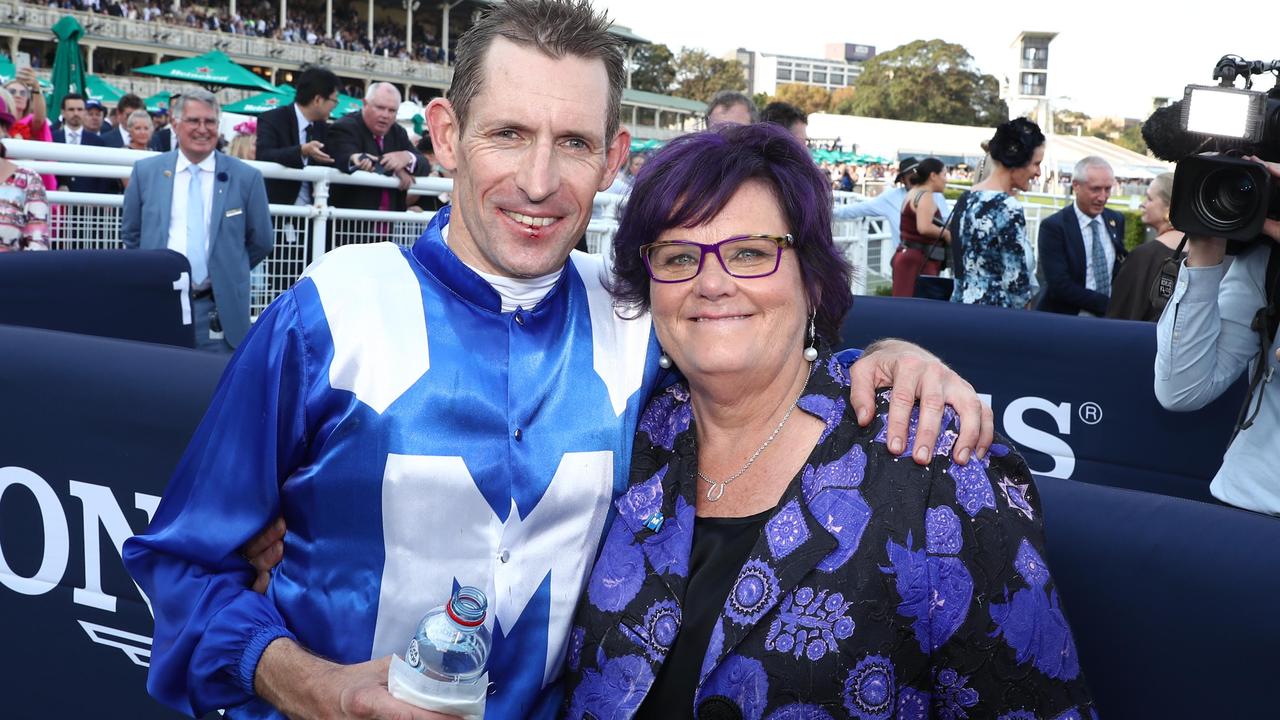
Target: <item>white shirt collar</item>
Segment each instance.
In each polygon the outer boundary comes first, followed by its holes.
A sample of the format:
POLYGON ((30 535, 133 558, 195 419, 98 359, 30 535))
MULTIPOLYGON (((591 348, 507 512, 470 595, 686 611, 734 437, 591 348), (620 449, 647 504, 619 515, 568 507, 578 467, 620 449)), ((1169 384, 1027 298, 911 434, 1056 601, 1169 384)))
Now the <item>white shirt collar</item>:
MULTIPOLYGON (((533 278, 513 278, 484 272, 464 262, 469 268, 487 282, 500 297, 503 313, 512 312, 518 308, 531 309, 538 305, 553 288, 561 275, 563 268, 546 275, 533 278)), ((445 225, 441 230, 442 238, 447 246, 449 225, 445 225)))
POLYGON ((1097 217, 1091 217, 1082 211, 1077 203, 1073 199, 1072 206, 1075 212, 1080 226, 1082 230, 1087 228, 1094 219, 1101 221, 1102 216, 1101 212, 1097 217))
POLYGON ((295 115, 297 119, 298 126, 298 130, 300 138, 305 138, 306 129, 312 122, 304 116, 298 104, 296 102, 292 104, 295 111, 295 115))
MULTIPOLYGON (((216 151, 197 164, 202 171, 211 173, 215 172, 216 168, 216 151)), ((175 173, 179 173, 186 172, 188 167, 192 165, 190 161, 181 150, 179 150, 175 169, 175 173)))

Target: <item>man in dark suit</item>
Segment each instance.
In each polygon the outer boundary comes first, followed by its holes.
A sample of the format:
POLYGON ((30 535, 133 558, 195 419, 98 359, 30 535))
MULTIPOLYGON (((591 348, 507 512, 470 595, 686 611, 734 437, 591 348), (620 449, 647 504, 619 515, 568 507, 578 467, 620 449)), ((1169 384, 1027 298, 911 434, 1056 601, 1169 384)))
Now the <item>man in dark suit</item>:
MULTIPOLYGON (((95 133, 87 129, 84 123, 86 108, 85 100, 81 94, 69 93, 62 100, 61 113, 62 125, 52 133, 53 142, 71 145, 105 147, 103 140, 95 133)), ((62 176, 58 176, 58 189, 75 192, 96 193, 118 193, 119 183, 105 178, 62 176)))
POLYGON ((107 147, 124 148, 129 145, 129 138, 127 126, 127 119, 132 112, 146 109, 141 97, 129 92, 118 101, 115 111, 115 123, 111 130, 104 132, 101 136, 104 143, 107 147))
MULTIPOLYGON (((148 149, 157 152, 167 152, 175 148, 175 128, 169 123, 161 123, 154 121, 158 113, 151 113, 155 130, 148 144, 148 149)), ((180 94, 173 94, 169 98, 168 107, 173 107, 180 97, 180 94)), ((163 107, 158 111, 167 116, 167 109, 163 107)))
POLYGON ((1075 165, 1072 180, 1075 202, 1044 220, 1040 225, 1038 239, 1040 262, 1046 286, 1037 309, 1056 313, 1101 316, 1106 314, 1111 288, 1111 281, 1126 254, 1124 246, 1124 216, 1105 207, 1115 182, 1112 168, 1104 159, 1090 155, 1075 165))
MULTIPOLYGON (((269 111, 259 116, 257 128, 256 160, 274 162, 287 167, 300 169, 312 164, 333 165, 333 159, 326 151, 327 119, 337 103, 339 80, 333 72, 323 67, 309 66, 296 77, 295 102, 269 111)), ((267 180, 266 184, 269 201, 275 204, 310 205, 313 199, 311 184, 292 180, 267 180)))
POLYGON ((395 122, 401 100, 399 91, 391 83, 373 83, 365 94, 363 110, 351 114, 332 124, 328 129, 327 146, 337 168, 345 173, 361 170, 389 175, 400 179, 399 192, 388 188, 334 183, 330 191, 334 206, 359 209, 404 211, 406 207, 406 191, 412 182, 412 176, 427 176, 432 168, 414 148, 405 129, 395 122))
POLYGON ((197 349, 229 354, 247 334, 250 324, 250 271, 272 251, 273 231, 262 175, 256 168, 214 150, 219 136, 219 108, 216 96, 204 90, 191 90, 173 108, 179 148, 135 163, 124 198, 121 237, 126 249, 172 249, 185 255, 191 263, 190 305, 196 332, 197 349))

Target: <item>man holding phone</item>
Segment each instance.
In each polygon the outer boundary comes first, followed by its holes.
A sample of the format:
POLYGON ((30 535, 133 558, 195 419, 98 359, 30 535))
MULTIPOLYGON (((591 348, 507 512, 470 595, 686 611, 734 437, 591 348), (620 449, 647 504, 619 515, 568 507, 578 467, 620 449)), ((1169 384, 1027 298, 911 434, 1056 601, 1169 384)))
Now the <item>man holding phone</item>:
POLYGON ((427 176, 431 171, 430 165, 414 148, 405 129, 396 123, 396 116, 401 100, 400 92, 390 83, 377 82, 370 85, 365 95, 363 110, 340 119, 329 127, 326 146, 338 170, 349 173, 359 170, 389 175, 399 179, 399 190, 350 184, 335 184, 330 194, 334 206, 358 209, 404 211, 406 207, 406 193, 414 176, 427 176))

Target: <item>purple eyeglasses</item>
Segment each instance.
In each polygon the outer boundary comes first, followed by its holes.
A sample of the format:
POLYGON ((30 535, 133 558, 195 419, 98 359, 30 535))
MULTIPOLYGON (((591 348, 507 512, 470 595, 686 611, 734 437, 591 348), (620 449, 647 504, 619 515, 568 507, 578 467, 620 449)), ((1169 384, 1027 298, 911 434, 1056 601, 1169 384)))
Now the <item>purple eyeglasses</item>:
POLYGON ((700 273, 707 253, 715 255, 725 272, 734 277, 746 279, 764 277, 775 273, 779 267, 783 248, 794 246, 793 235, 750 234, 733 236, 709 245, 682 240, 656 242, 641 246, 640 252, 649 275, 654 281, 662 283, 677 283, 691 280, 700 273))

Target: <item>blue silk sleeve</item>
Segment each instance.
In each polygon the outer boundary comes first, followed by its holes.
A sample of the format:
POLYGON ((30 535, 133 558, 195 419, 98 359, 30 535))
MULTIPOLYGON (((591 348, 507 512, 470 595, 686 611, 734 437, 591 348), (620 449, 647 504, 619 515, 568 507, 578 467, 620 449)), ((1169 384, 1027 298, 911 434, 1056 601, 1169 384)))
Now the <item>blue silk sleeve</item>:
POLYGON ((216 709, 234 707, 253 699, 254 672, 264 649, 274 639, 293 636, 271 599, 250 589, 255 571, 239 553, 240 547, 280 514, 280 485, 305 454, 305 389, 307 385, 306 348, 292 290, 279 298, 258 320, 223 374, 210 405, 170 481, 148 531, 125 542, 122 556, 129 572, 151 601, 156 622, 147 690, 168 706, 199 716, 216 709))

